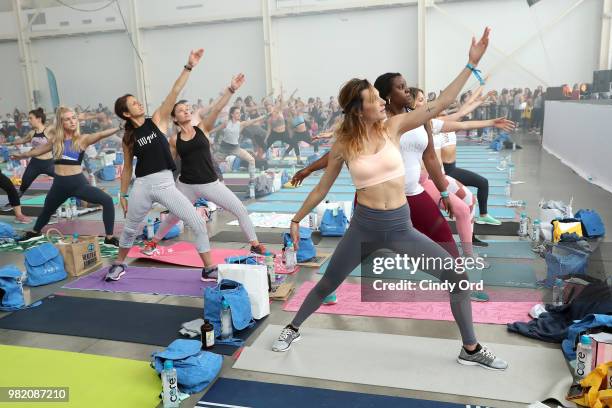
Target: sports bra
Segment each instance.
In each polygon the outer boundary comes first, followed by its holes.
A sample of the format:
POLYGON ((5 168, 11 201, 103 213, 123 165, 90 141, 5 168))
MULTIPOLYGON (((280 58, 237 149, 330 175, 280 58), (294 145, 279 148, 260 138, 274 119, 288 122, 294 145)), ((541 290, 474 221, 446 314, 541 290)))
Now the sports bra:
POLYGON ((85 151, 77 151, 72 149, 72 140, 64 140, 64 149, 62 155, 60 159, 55 159, 54 162, 55 164, 68 165, 76 165, 80 166, 82 162, 84 155, 85 151))
POLYGON ((31 142, 32 148, 36 148, 45 145, 49 142, 49 139, 45 136, 44 132, 40 132, 42 133, 35 133, 32 137, 31 142))
POLYGON ((305 121, 303 116, 297 116, 293 118, 292 123, 292 127, 295 128, 302 124, 305 124, 305 121))
POLYGON ((278 114, 277 119, 272 119, 271 122, 272 128, 277 128, 285 125, 285 121, 283 116, 278 114))
POLYGON ((455 146, 456 144, 456 133, 454 132, 443 133, 444 137, 442 139, 441 148, 443 148, 449 146, 455 146))
POLYGON ((354 184, 357 189, 361 189, 375 185, 403 176, 405 172, 404 164, 399 149, 385 136, 385 144, 382 149, 373 154, 363 154, 350 161, 348 167, 354 184))

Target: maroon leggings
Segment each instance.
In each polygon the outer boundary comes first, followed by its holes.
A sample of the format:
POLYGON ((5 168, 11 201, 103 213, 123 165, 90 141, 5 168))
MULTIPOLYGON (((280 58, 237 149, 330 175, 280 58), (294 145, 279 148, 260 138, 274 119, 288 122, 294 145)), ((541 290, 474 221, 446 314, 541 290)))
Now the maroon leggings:
MULTIPOLYGON (((444 248, 449 253, 456 258, 460 256, 458 248, 452 235, 450 226, 429 194, 425 190, 419 194, 414 196, 406 196, 409 205, 411 222, 417 230, 444 248)), ((357 206, 357 196, 355 193, 353 207, 357 206)))

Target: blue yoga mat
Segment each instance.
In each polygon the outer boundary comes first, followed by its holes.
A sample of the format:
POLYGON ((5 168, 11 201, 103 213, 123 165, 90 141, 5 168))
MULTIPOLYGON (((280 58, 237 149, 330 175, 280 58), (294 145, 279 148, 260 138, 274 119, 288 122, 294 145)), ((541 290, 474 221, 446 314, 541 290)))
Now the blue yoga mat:
POLYGON ((465 405, 435 401, 351 392, 281 384, 223 378, 219 378, 195 406, 201 408, 217 408, 221 407, 248 408, 311 408, 315 407, 324 408, 377 408, 381 407, 406 408, 465 408, 465 405))
MULTIPOLYGON (((329 193, 354 193, 355 191, 355 187, 351 186, 333 185, 330 190, 329 193)), ((307 193, 308 193, 312 190, 314 186, 302 186, 295 189, 291 189, 291 191, 302 193, 306 192, 307 193)))
POLYGON ((302 205, 302 202, 281 202, 270 201, 266 202, 258 202, 251 204, 246 207, 249 212, 265 212, 288 213, 295 213, 299 210, 302 205))
POLYGON ((489 247, 480 247, 477 249, 477 253, 482 256, 486 255, 487 258, 502 258, 525 259, 537 259, 536 255, 532 250, 532 242, 527 240, 523 241, 515 240, 488 240, 485 242, 489 243, 489 247))
MULTIPOLYGON (((262 202, 274 201, 293 202, 301 202, 303 203, 308 195, 308 193, 291 193, 289 189, 287 192, 283 191, 274 193, 270 195, 262 197, 260 200, 262 202)), ((348 193, 329 193, 325 199, 331 201, 354 201, 354 194, 348 193)))
POLYGON ((504 182, 509 179, 508 178, 508 173, 504 171, 500 171, 496 170, 493 172, 478 172, 478 174, 488 179, 489 181, 494 180, 503 180, 504 182))
MULTIPOLYGON (((512 208, 500 207, 494 207, 492 206, 488 208, 488 214, 495 218, 500 219, 508 220, 509 219, 515 219, 516 215, 512 208)), ((447 212, 442 209, 443 216, 448 216, 447 212)))
POLYGON ((507 198, 495 197, 489 197, 487 201, 488 206, 492 206, 505 207, 508 200, 507 198))
MULTIPOLYGON (((505 191, 505 187, 489 187, 489 195, 494 195, 506 197, 505 191)), ((477 193, 477 189, 474 187, 469 187, 469 188, 475 196, 477 193)))

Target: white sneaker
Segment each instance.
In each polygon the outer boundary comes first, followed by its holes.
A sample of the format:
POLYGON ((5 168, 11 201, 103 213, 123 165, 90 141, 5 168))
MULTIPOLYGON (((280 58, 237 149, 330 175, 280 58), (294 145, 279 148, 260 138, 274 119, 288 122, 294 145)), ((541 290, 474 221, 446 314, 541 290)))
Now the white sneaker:
POLYGON ((301 336, 299 332, 294 330, 288 326, 281 331, 278 339, 274 342, 272 346, 272 350, 276 352, 284 352, 290 349, 292 343, 300 340, 301 336))
POLYGON ((458 363, 465 365, 477 365, 487 369, 500 371, 505 370, 508 366, 507 362, 497 357, 492 351, 488 350, 486 346, 481 345, 481 350, 474 354, 468 354, 463 346, 457 359, 458 363))

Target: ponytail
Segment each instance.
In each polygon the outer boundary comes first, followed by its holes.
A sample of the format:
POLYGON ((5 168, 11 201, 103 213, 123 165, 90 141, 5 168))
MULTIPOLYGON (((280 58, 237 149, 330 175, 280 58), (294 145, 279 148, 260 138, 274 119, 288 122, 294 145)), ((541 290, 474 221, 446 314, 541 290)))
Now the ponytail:
POLYGON ((116 100, 114 108, 115 114, 121 119, 125 120, 125 126, 124 135, 122 140, 124 145, 128 148, 130 155, 132 155, 135 140, 134 133, 135 129, 130 119, 124 115, 127 112, 129 112, 127 105, 127 99, 134 96, 130 94, 126 94, 116 100))

